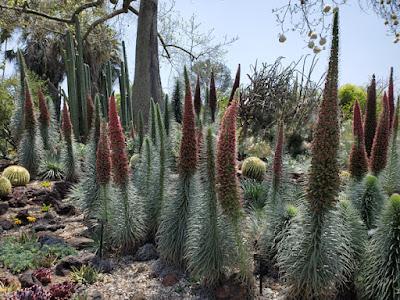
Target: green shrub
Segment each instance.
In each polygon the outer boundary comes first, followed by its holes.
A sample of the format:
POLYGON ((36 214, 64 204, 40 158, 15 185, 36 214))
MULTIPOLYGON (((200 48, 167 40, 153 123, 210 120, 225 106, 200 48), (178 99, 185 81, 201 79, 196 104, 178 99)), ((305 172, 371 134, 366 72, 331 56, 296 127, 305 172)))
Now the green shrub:
POLYGON ((256 157, 249 157, 244 160, 241 170, 242 170, 242 175, 248 178, 254 179, 258 181, 262 181, 266 172, 266 166, 264 162, 260 159, 256 157))
POLYGON ((399 299, 400 277, 400 271, 399 267, 400 263, 400 195, 394 193, 390 198, 379 220, 377 230, 374 234, 368 245, 364 261, 362 266, 359 284, 360 291, 364 299, 399 299))
POLYGON ((28 171, 28 170, 23 167, 19 166, 8 166, 3 172, 3 176, 10 180, 12 186, 24 186, 28 184, 30 180, 30 175, 28 171))
POLYGON ((360 103, 362 109, 365 107, 367 96, 367 94, 364 88, 357 86, 353 84, 348 83, 343 85, 339 88, 338 95, 339 100, 342 113, 345 119, 351 119, 352 115, 352 110, 355 102, 357 99, 360 103))
POLYGON ((241 184, 243 191, 243 195, 245 203, 244 204, 248 207, 252 207, 255 209, 261 209, 265 206, 268 193, 268 189, 269 189, 265 182, 260 182, 252 179, 248 179, 246 178, 242 180, 241 184))
POLYGON ((12 187, 11 183, 8 178, 4 177, 5 176, 0 176, 0 197, 6 196, 11 193, 12 189, 12 187))

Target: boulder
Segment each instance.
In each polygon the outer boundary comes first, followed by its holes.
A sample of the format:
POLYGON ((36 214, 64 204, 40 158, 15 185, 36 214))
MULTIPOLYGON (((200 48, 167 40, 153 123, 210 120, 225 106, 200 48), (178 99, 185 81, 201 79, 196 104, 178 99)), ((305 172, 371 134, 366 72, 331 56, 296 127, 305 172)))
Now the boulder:
POLYGON ((14 225, 11 221, 7 220, 0 220, 0 228, 1 226, 3 230, 9 230, 13 228, 14 226, 14 225))
POLYGON ((23 273, 18 277, 22 288, 28 288, 33 286, 34 285, 41 285, 40 281, 35 277, 33 275, 33 271, 30 270, 23 273))
POLYGON ((9 204, 6 202, 0 202, 0 215, 1 215, 5 214, 8 210, 9 208, 9 204))
POLYGON ((67 240, 67 243, 73 247, 79 250, 87 248, 93 246, 94 242, 94 240, 89 238, 83 237, 72 237, 72 238, 67 240))

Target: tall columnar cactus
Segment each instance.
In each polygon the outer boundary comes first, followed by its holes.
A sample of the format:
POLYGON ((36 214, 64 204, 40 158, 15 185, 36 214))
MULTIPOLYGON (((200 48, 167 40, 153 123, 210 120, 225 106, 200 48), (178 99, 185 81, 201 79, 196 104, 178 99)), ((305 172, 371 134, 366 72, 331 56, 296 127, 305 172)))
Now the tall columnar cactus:
POLYGON ((129 124, 130 124, 135 121, 135 115, 133 110, 132 95, 130 85, 128 62, 125 43, 126 42, 122 41, 122 46, 124 62, 124 71, 125 85, 126 93, 125 91, 126 97, 127 116, 127 120, 129 124))
POLYGON ((150 108, 150 116, 149 120, 150 126, 150 133, 151 139, 154 145, 158 144, 157 143, 157 132, 156 115, 155 104, 153 100, 154 99, 151 99, 150 108))
POLYGON ((390 70, 389 84, 388 91, 388 97, 390 113, 390 126, 392 129, 394 117, 395 111, 394 96, 394 92, 393 73, 393 67, 391 67, 390 70))
POLYGON ((199 76, 197 76, 196 87, 195 86, 194 103, 194 107, 197 118, 200 118, 201 108, 201 101, 200 84, 200 80, 199 76))
POLYGON ((359 283, 362 299, 398 299, 399 295, 400 277, 400 272, 399 268, 400 262, 400 207, 400 195, 394 193, 388 201, 382 214, 380 220, 377 230, 373 235, 369 242, 361 270, 360 282, 359 283))
POLYGON ((139 149, 140 153, 143 145, 144 137, 144 122, 143 115, 142 111, 139 111, 138 131, 139 139, 139 149))
POLYGON ((283 172, 283 156, 284 130, 284 126, 282 122, 278 127, 274 157, 273 166, 273 176, 272 183, 274 190, 278 190, 281 184, 283 172))
POLYGON ((339 126, 337 89, 338 83, 338 49, 339 45, 338 30, 338 14, 335 12, 330 61, 323 94, 323 99, 319 109, 318 118, 313 137, 311 166, 309 174, 308 201, 310 201, 311 209, 317 213, 326 208, 334 207, 340 183, 339 174, 339 167, 337 158, 339 143, 339 126))
POLYGON ((173 93, 173 97, 172 101, 173 105, 174 115, 176 122, 180 124, 182 123, 182 104, 181 85, 179 79, 177 79, 175 85, 173 93))
POLYGON ((122 253, 130 253, 135 250, 139 243, 143 238, 146 232, 146 227, 144 223, 143 206, 141 203, 141 199, 130 183, 129 178, 129 163, 126 150, 125 139, 121 123, 118 114, 114 95, 110 95, 108 111, 109 113, 109 135, 111 150, 111 157, 113 181, 116 188, 118 202, 114 204, 115 210, 115 214, 112 221, 114 243, 121 248, 122 253))
POLYGON ((239 185, 237 175, 236 157, 237 153, 236 137, 237 107, 237 101, 239 96, 238 92, 235 99, 227 109, 222 119, 218 138, 217 151, 217 186, 218 198, 224 211, 230 218, 235 219, 239 217, 241 210, 241 202, 239 190, 239 185))
POLYGON ((187 243, 187 231, 189 216, 189 208, 196 196, 196 183, 193 176, 196 170, 198 156, 196 138, 195 118, 191 91, 189 79, 185 68, 184 72, 185 76, 185 97, 183 121, 179 160, 179 177, 177 180, 175 193, 165 204, 157 236, 159 251, 161 256, 168 262, 181 266, 185 264, 185 255, 187 243))
POLYGON ((214 73, 212 70, 211 75, 210 83, 209 96, 209 108, 210 106, 211 120, 213 124, 215 122, 215 118, 217 107, 217 96, 215 82, 214 73))
POLYGON ((90 94, 87 95, 87 101, 86 99, 87 105, 87 121, 88 127, 89 133, 92 128, 94 121, 95 107, 92 98, 90 94))
POLYGON ((120 89, 120 103, 121 117, 121 121, 122 125, 125 130, 127 129, 127 124, 129 124, 129 116, 128 105, 127 90, 126 83, 125 65, 123 61, 122 60, 120 67, 119 83, 120 89))
POLYGON ((368 158, 371 156, 373 142, 374 140, 377 123, 376 108, 376 84, 375 75, 373 75, 370 86, 368 87, 367 96, 367 101, 365 117, 364 124, 364 128, 365 146, 368 158))
POLYGON ((66 102, 64 102, 63 110, 62 115, 62 128, 64 143, 63 164, 64 166, 65 180, 72 182, 76 182, 78 178, 78 169, 77 162, 75 157, 73 136, 72 129, 72 125, 71 121, 68 107, 66 102))
POLYGON ((165 130, 167 134, 168 136, 170 132, 170 105, 168 95, 165 95, 164 108, 164 115, 163 113, 164 121, 165 130))
POLYGON ((24 129, 21 141, 18 149, 18 153, 20 164, 28 170, 33 178, 38 174, 40 158, 42 149, 41 144, 37 139, 36 121, 32 99, 27 80, 25 80, 25 93, 24 116, 24 129))
POLYGON ((233 99, 236 91, 239 87, 240 83, 240 65, 239 63, 235 78, 232 89, 229 99, 229 104, 233 99))
POLYGON ((44 150, 48 151, 51 147, 50 142, 50 131, 49 133, 50 125, 50 114, 48 110, 45 98, 43 93, 41 89, 39 89, 38 93, 39 105, 39 109, 40 113, 39 118, 39 125, 41 137, 43 142, 43 146, 44 150))
POLYGON ((353 112, 353 130, 354 142, 352 146, 349 161, 349 169, 351 176, 357 180, 361 180, 368 171, 368 162, 365 148, 364 137, 364 133, 362 121, 362 117, 360 107, 357 100, 354 105, 353 112))
POLYGON ((375 175, 379 175, 386 166, 387 162, 388 149, 390 137, 390 107, 388 99, 386 92, 385 91, 383 99, 383 110, 381 114, 379 119, 379 123, 375 134, 374 141, 372 148, 370 162, 370 171, 375 175))

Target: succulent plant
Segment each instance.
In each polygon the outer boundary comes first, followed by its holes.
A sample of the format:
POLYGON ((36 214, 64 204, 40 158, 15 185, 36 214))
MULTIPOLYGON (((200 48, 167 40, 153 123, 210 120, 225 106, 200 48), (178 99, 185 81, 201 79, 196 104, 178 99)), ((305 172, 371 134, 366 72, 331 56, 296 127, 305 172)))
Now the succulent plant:
POLYGON ((174 87, 172 103, 173 103, 173 106, 175 121, 180 124, 182 123, 182 99, 181 84, 179 80, 180 79, 177 79, 174 87))
POLYGON ((242 175, 248 178, 254 179, 260 181, 262 181, 265 175, 266 171, 266 166, 264 162, 260 159, 256 157, 247 157, 243 162, 241 170, 242 170, 242 175))
POLYGON ((400 262, 400 230, 400 194, 393 194, 388 201, 380 218, 377 229, 368 244, 364 260, 361 268, 359 284, 363 299, 398 299, 398 294, 400 283, 400 272, 399 268, 400 262))
MULTIPOLYGON (((37 285, 33 285, 33 286, 12 293, 8 299, 13 300, 44 300, 53 299, 52 296, 51 292, 47 291, 42 287, 37 285)), ((62 298, 56 298, 59 299, 64 299, 62 298)))
POLYGON ((74 293, 76 289, 76 285, 75 284, 71 282, 66 281, 64 282, 52 285, 49 289, 49 290, 51 297, 50 299, 65 300, 70 299, 71 297, 74 293))
POLYGON ((130 168, 133 169, 135 168, 137 164, 140 160, 140 155, 138 154, 133 154, 130 159, 129 164, 130 168))
POLYGON ((64 170, 65 180, 72 182, 76 182, 78 179, 78 167, 75 153, 72 129, 72 125, 70 116, 69 109, 65 101, 62 113, 62 128, 64 143, 63 156, 62 161, 64 166, 64 170))
POLYGON ((9 166, 4 170, 2 175, 8 179, 11 182, 12 186, 24 186, 28 184, 30 180, 30 175, 28 171, 28 170, 23 167, 19 166, 9 166))
POLYGON ((46 285, 50 283, 51 281, 51 269, 45 268, 39 268, 33 272, 33 276, 37 279, 44 285, 46 285))
POLYGON ((375 75, 373 75, 371 82, 367 90, 367 100, 365 116, 364 123, 364 128, 365 146, 368 158, 371 154, 371 152, 376 130, 377 123, 376 100, 376 84, 375 75))
POLYGON ((3 176, 0 176, 0 197, 6 196, 10 194, 12 190, 12 186, 10 180, 7 178, 3 176))
POLYGON ((211 116, 211 120, 213 124, 215 121, 215 116, 217 108, 217 97, 215 83, 214 73, 212 70, 211 75, 209 93, 209 104, 211 116))
POLYGON ((394 117, 395 112, 394 95, 393 73, 393 67, 391 67, 390 70, 389 82, 388 91, 389 110, 390 112, 390 126, 392 129, 394 117))
POLYGON ((234 83, 233 84, 231 93, 229 98, 229 102, 230 104, 233 99, 236 91, 239 88, 240 84, 240 77, 241 67, 239 63, 238 68, 235 77, 234 83))
POLYGON ((194 108, 196 115, 199 119, 200 116, 201 110, 201 102, 200 85, 200 80, 199 76, 197 76, 196 87, 195 86, 194 101, 194 108))

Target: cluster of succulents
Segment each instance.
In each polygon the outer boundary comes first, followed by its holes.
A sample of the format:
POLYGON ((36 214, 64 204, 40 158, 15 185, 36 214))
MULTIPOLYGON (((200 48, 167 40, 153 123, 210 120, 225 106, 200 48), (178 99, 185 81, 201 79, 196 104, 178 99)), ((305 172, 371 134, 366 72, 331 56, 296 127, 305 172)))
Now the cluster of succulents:
POLYGON ((7 178, 3 176, 0 176, 0 197, 2 197, 6 196, 10 194, 12 190, 12 186, 10 180, 7 178))
POLYGON ((9 166, 3 171, 2 176, 9 180, 12 186, 23 186, 27 185, 30 181, 30 174, 28 170, 21 166, 9 166))

